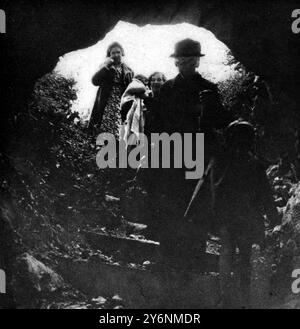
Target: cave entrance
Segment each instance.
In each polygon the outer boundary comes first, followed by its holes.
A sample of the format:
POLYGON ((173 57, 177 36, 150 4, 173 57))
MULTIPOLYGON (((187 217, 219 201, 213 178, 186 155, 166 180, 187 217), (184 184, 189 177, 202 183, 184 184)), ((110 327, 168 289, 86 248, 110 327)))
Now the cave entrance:
POLYGON ((172 25, 154 25, 148 24, 142 27, 123 21, 119 21, 113 29, 101 40, 93 46, 66 54, 59 59, 54 71, 62 75, 67 78, 72 78, 76 81, 77 93, 78 98, 73 104, 72 109, 79 112, 80 117, 83 122, 88 121, 96 95, 97 87, 93 86, 91 79, 101 63, 105 60, 107 46, 115 41, 121 43, 125 51, 125 56, 124 61, 133 69, 136 74, 142 74, 148 77, 152 73, 156 71, 163 72, 168 79, 175 77, 177 70, 174 64, 174 60, 170 56, 174 49, 174 44, 178 41, 185 38, 190 38, 200 42, 202 51, 205 55, 201 59, 199 71, 205 78, 219 84, 226 100, 233 97, 225 94, 225 90, 232 89, 227 87, 233 80, 238 81, 240 85, 246 77, 247 73, 244 67, 234 59, 229 48, 224 43, 217 39, 213 33, 204 28, 187 23, 176 24, 172 25))

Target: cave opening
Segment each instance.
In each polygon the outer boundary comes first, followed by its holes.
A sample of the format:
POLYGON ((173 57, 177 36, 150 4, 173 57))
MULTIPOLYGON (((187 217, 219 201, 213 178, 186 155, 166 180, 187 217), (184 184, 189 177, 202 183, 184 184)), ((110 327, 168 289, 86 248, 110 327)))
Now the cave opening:
POLYGON ((53 71, 67 78, 75 79, 77 91, 77 98, 72 107, 73 110, 79 112, 80 117, 84 121, 88 120, 96 94, 96 87, 92 85, 91 79, 99 66, 105 59, 106 48, 111 42, 118 41, 123 45, 125 52, 125 61, 133 70, 137 74, 142 74, 147 77, 152 73, 156 71, 160 71, 164 73, 167 79, 175 78, 177 70, 170 55, 173 51, 174 44, 178 41, 185 38, 190 38, 199 41, 205 55, 201 61, 199 70, 203 77, 215 83, 219 83, 222 85, 221 89, 224 90, 226 83, 233 80, 244 80, 247 74, 249 74, 241 63, 234 58, 230 50, 224 43, 217 39, 212 32, 204 28, 188 23, 183 23, 168 25, 158 25, 148 24, 140 26, 124 21, 119 21, 106 35, 106 36, 91 47, 70 52, 60 57, 58 63, 53 71))
MULTIPOLYGON (((241 118, 249 121, 257 127, 258 143, 257 150, 265 160, 267 165, 273 164, 286 153, 294 154, 293 145, 287 152, 283 150, 286 144, 283 139, 290 141, 293 137, 289 134, 284 133, 284 138, 279 138, 275 128, 270 129, 268 122, 269 117, 273 117, 275 104, 273 91, 267 82, 254 73, 250 71, 241 63, 235 59, 230 49, 210 31, 202 27, 187 23, 181 23, 169 25, 156 25, 150 24, 138 25, 120 20, 103 38, 93 45, 87 48, 75 50, 60 57, 52 73, 71 80, 76 93, 76 99, 71 100, 70 112, 77 113, 76 122, 83 127, 87 127, 98 88, 93 85, 91 81, 93 75, 97 70, 99 66, 105 59, 107 46, 114 41, 118 41, 123 45, 125 52, 124 61, 133 69, 135 73, 147 76, 156 71, 162 71, 168 79, 175 77, 176 73, 176 68, 170 55, 176 42, 181 39, 188 37, 199 41, 206 56, 201 59, 199 71, 203 77, 217 84, 219 88, 224 103, 228 110, 232 112, 235 119, 241 118)), ((275 116, 273 122, 277 121, 275 116)))

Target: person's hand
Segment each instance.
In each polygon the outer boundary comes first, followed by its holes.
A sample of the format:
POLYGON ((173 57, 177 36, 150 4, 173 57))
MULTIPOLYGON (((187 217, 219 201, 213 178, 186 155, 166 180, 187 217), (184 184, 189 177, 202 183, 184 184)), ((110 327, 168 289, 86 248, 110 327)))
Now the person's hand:
POLYGON ((144 93, 142 97, 140 97, 144 99, 149 98, 153 98, 153 94, 152 90, 148 89, 144 92, 144 93))
POLYGON ((216 99, 216 97, 215 93, 211 90, 204 90, 199 93, 199 98, 200 104, 204 107, 213 105, 216 99))
POLYGON ((105 66, 109 68, 114 62, 113 59, 108 57, 105 61, 104 63, 104 67, 105 66))

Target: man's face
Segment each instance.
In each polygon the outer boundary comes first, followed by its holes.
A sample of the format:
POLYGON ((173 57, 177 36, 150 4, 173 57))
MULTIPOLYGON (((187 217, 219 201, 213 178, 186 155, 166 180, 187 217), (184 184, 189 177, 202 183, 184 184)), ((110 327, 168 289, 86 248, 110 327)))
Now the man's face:
POLYGON ((177 57, 175 60, 175 65, 177 66, 180 73, 185 76, 186 75, 190 75, 194 73, 195 73, 196 68, 199 67, 200 59, 200 58, 196 56, 193 56, 189 57, 177 57))
POLYGON ((119 64, 121 62, 122 58, 122 52, 120 48, 118 47, 113 47, 110 52, 110 56, 114 61, 114 63, 119 64))

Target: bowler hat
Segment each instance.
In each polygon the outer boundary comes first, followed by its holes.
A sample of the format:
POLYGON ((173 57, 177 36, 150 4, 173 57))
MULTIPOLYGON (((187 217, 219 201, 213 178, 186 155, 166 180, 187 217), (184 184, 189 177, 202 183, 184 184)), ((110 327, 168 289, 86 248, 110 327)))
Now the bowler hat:
POLYGON ((199 42, 188 38, 175 43, 175 49, 174 53, 169 57, 185 57, 196 56, 201 57, 205 55, 201 53, 201 46, 199 42))

